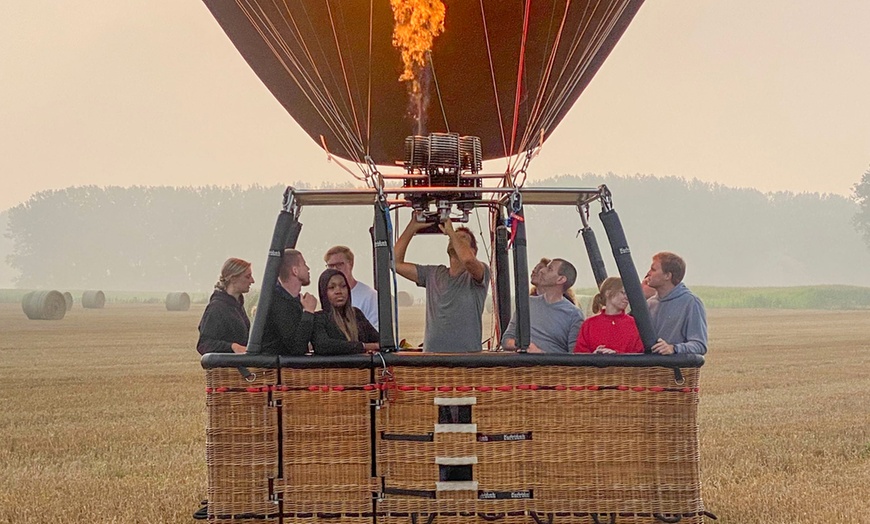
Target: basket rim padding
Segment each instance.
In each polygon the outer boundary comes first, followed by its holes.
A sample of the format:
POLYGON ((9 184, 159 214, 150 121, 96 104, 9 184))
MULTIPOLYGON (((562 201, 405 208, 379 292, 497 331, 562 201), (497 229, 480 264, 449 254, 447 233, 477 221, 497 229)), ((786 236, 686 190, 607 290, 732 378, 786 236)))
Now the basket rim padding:
POLYGON ((624 355, 566 354, 526 354, 493 352, 465 354, 420 354, 416 352, 329 356, 287 356, 208 353, 202 356, 201 365, 204 369, 248 367, 259 368, 293 368, 304 369, 327 368, 376 369, 387 366, 424 367, 454 367, 477 368, 502 367, 542 367, 557 366, 580 367, 659 367, 673 369, 703 367, 705 360, 703 356, 695 354, 656 355, 652 354, 624 355))

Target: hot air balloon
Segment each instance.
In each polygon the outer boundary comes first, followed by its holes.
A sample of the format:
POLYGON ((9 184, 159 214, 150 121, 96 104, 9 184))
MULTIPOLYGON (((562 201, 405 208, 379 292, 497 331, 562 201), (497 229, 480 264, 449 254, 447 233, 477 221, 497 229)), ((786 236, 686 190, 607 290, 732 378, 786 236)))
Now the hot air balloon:
POLYGON ((275 282, 283 250, 297 243, 301 207, 315 205, 372 205, 381 352, 374 355, 286 357, 261 354, 260 344, 273 290, 264 284, 246 355, 208 354, 201 359, 207 375, 209 500, 204 515, 219 522, 318 522, 322 519, 357 523, 598 522, 702 522, 706 514, 700 495, 697 417, 699 355, 639 356, 488 354, 403 356, 394 327, 391 209, 413 207, 430 221, 467 220, 472 209, 489 209, 496 302, 501 327, 511 318, 508 243, 512 248, 518 347, 529 347, 528 275, 523 206, 533 204, 577 206, 584 239, 596 282, 606 277, 598 245, 588 223, 589 204, 600 201, 604 226, 646 348, 655 340, 637 273, 608 188, 524 188, 525 172, 534 155, 588 85, 639 10, 643 0, 572 1, 568 0, 203 0, 258 77, 313 140, 333 156, 354 164, 349 170, 368 187, 351 190, 298 190, 288 187, 276 225, 262 282, 275 282), (503 173, 483 173, 483 160, 507 159, 503 173))
POLYGON ((480 138, 483 160, 519 156, 547 139, 589 83, 639 10, 642 0, 573 1, 567 0, 497 0, 473 1, 393 0, 398 9, 418 9, 427 13, 440 6, 447 12, 439 26, 416 32, 432 34, 431 48, 419 53, 417 63, 406 65, 396 37, 396 17, 389 1, 339 1, 205 0, 206 5, 255 73, 311 138, 335 155, 358 163, 390 166, 405 158, 404 139, 409 135, 452 131, 480 138), (418 80, 421 107, 408 97, 413 83, 399 80, 408 69, 418 80))

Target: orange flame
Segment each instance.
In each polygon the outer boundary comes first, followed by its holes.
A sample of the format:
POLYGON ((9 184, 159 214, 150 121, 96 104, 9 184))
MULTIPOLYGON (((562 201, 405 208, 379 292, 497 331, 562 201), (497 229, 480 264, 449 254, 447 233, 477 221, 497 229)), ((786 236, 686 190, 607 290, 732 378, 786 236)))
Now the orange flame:
POLYGON ((415 94, 420 93, 418 73, 426 64, 426 53, 431 50, 434 40, 444 29, 445 7, 441 0, 391 0, 395 23, 392 41, 394 46, 401 50, 404 67, 404 71, 398 80, 411 82, 410 91, 415 94))

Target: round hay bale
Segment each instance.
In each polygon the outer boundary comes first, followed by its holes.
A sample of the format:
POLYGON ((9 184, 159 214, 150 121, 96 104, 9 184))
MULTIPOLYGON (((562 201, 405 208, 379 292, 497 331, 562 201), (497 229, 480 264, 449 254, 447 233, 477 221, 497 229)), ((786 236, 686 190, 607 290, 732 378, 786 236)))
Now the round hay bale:
POLYGON ((69 292, 64 292, 63 295, 66 305, 66 311, 70 311, 73 307, 74 301, 72 294, 69 292))
POLYGON ((185 292, 173 292, 166 295, 165 306, 168 311, 189 311, 191 301, 189 295, 185 292))
POLYGON ((404 291, 399 291, 397 295, 397 301, 399 307, 410 307, 414 305, 414 300, 412 296, 408 292, 404 291))
POLYGON ((102 309, 105 305, 105 295, 102 291, 96 290, 98 291, 85 291, 82 296, 81 303, 83 308, 92 309, 102 309))
POLYGON ((50 291, 35 291, 25 294, 22 300, 22 308, 26 316, 32 320, 59 320, 64 318, 67 309, 63 294, 55 290, 50 291))

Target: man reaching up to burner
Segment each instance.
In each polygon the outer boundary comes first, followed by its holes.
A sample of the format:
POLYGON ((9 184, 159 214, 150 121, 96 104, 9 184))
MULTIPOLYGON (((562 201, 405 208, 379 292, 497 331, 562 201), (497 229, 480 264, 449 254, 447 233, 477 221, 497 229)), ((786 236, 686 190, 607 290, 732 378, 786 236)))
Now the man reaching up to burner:
POLYGON ((467 227, 454 228, 449 219, 439 224, 441 231, 448 236, 447 252, 449 257, 449 267, 442 265, 420 265, 404 261, 410 240, 421 230, 430 225, 417 220, 419 213, 415 211, 407 227, 397 241, 394 249, 397 273, 426 289, 426 322, 423 348, 425 352, 479 352, 482 346, 482 315, 491 276, 489 266, 477 259, 477 240, 467 227))

